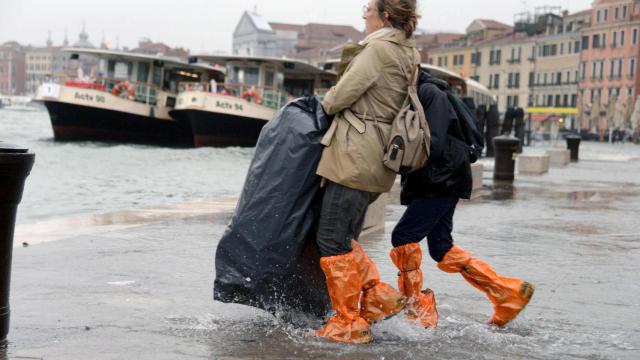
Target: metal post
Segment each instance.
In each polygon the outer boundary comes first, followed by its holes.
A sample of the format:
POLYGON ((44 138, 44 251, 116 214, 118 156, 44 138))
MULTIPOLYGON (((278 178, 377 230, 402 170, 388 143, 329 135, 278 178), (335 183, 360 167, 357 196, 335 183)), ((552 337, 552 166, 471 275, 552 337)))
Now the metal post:
POLYGON ((517 138, 510 136, 499 136, 492 139, 493 141, 495 152, 494 180, 514 181, 515 161, 521 141, 517 138))
POLYGON ((9 332, 10 314, 9 299, 13 243, 13 239, 17 207, 21 200, 25 181, 33 166, 35 158, 34 153, 29 153, 27 149, 23 149, 4 143, 0 142, 0 261, 0 342, 4 343, 9 332))
POLYGON ((571 135, 566 137, 567 144, 567 148, 569 149, 571 153, 570 157, 572 162, 578 162, 579 158, 579 148, 581 140, 581 137, 573 135, 571 135))

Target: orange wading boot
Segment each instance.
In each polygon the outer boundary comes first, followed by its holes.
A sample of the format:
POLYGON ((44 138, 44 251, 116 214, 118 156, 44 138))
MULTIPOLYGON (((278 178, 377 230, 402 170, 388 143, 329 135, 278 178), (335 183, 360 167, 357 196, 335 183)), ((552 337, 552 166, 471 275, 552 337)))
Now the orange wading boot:
POLYGON ((423 280, 423 275, 421 269, 422 251, 419 243, 412 243, 392 249, 390 255, 393 262, 399 270, 398 277, 398 286, 401 293, 410 298, 407 313, 411 318, 418 319, 422 325, 428 328, 436 328, 438 321, 438 314, 436 306, 435 295, 430 289, 422 290, 423 280))
POLYGON ((320 258, 320 265, 326 277, 326 282, 331 302, 336 314, 330 318, 324 327, 316 331, 317 335, 334 341, 361 344, 373 341, 369 323, 359 315, 359 303, 362 287, 360 277, 352 252, 342 255, 320 258))
POLYGON ((352 252, 356 262, 362 285, 362 296, 360 302, 360 315, 371 323, 394 316, 406 307, 408 299, 387 283, 381 282, 379 273, 373 261, 368 257, 360 244, 356 241, 352 239, 352 252))
POLYGON ((459 247, 454 245, 438 264, 438 267, 442 270, 449 273, 461 273, 464 278, 472 285, 485 293, 489 299, 494 305, 494 314, 488 323, 499 326, 503 326, 515 318, 526 306, 533 295, 535 289, 533 285, 527 282, 514 278, 509 278, 498 275, 489 265, 476 258, 472 257, 470 253, 459 247))

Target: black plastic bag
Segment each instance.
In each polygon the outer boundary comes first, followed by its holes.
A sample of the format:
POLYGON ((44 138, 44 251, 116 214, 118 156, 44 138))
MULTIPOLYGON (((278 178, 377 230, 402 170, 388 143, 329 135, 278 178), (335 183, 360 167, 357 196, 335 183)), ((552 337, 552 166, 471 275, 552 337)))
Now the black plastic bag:
POLYGON ((218 246, 215 259, 216 276, 213 292, 215 300, 253 306, 272 312, 293 309, 323 317, 331 307, 315 243, 315 234, 322 198, 319 176, 315 174, 324 146, 319 142, 330 125, 319 100, 315 97, 303 97, 291 102, 278 112, 273 119, 264 126, 259 137, 252 162, 234 215, 218 246))

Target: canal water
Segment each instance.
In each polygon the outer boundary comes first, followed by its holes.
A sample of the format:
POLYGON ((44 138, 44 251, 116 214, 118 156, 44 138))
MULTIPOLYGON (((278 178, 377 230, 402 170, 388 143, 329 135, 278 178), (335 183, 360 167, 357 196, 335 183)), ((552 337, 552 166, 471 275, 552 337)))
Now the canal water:
POLYGON ((241 190, 246 172, 253 154, 253 149, 243 148, 216 149, 212 148, 184 149, 91 142, 57 142, 53 140, 53 134, 46 110, 25 112, 4 110, 0 109, 0 140, 27 148, 36 153, 36 163, 26 185, 23 199, 18 212, 18 223, 22 224, 79 214, 109 212, 118 210, 188 202, 217 196, 238 194, 241 190))

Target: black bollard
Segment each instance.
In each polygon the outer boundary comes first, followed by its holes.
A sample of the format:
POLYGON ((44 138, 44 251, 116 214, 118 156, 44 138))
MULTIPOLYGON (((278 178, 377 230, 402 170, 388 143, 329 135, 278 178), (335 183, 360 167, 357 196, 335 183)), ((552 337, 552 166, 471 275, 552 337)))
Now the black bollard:
POLYGON ((515 161, 520 143, 520 140, 511 136, 503 136, 494 137, 493 142, 495 153, 494 180, 513 181, 514 179, 515 161))
POLYGON ((572 162, 578 162, 579 158, 579 148, 581 140, 581 136, 572 135, 570 135, 566 137, 567 145, 567 147, 570 151, 570 157, 572 162))
POLYGON ((0 342, 5 343, 9 331, 10 315, 9 299, 14 229, 17 207, 21 200, 25 181, 33 166, 35 158, 34 153, 29 153, 27 149, 23 149, 4 143, 0 142, 0 244, 2 252, 0 258, 0 342))

